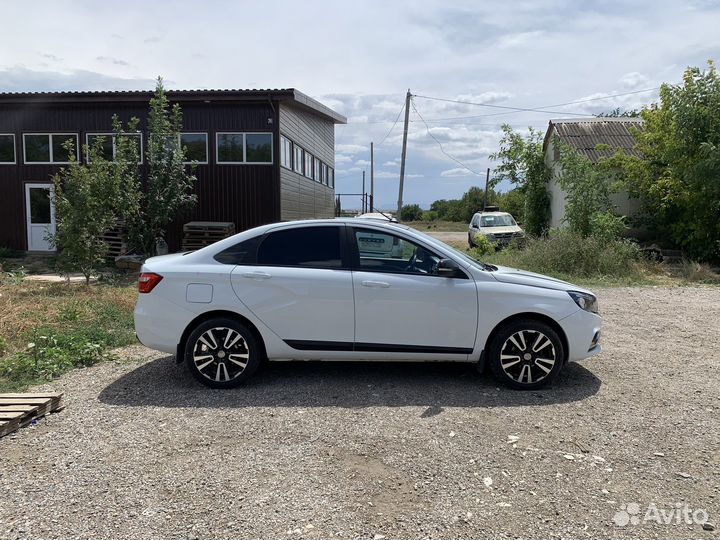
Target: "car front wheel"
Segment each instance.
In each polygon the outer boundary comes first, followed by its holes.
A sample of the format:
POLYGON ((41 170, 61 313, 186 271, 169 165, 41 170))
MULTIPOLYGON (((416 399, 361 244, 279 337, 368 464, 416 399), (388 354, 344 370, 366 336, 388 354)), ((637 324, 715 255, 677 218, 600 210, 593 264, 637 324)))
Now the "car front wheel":
POLYGON ((230 388, 238 386, 248 379, 258 369, 261 359, 258 343, 254 336, 244 325, 232 319, 224 318, 216 318, 201 323, 189 335, 185 345, 185 360, 192 375, 200 382, 212 388, 230 388))
POLYGON ((564 361, 564 351, 562 342, 554 329, 545 323, 534 320, 518 320, 508 324, 495 334, 488 348, 488 361, 492 372, 497 379, 513 388, 529 390, 540 388, 549 384, 558 376, 564 361))

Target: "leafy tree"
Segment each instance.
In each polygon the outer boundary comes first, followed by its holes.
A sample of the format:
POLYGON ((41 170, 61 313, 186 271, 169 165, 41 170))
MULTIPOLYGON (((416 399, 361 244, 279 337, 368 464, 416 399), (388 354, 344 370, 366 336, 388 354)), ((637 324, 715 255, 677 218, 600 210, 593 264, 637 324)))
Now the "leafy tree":
POLYGON ((630 193, 642 199, 644 223, 661 239, 667 240, 686 251, 690 256, 705 260, 720 260, 720 77, 714 62, 709 61, 707 71, 693 66, 685 71, 682 84, 676 85, 663 84, 660 91, 660 102, 640 112, 645 126, 636 133, 637 149, 643 157, 615 155, 615 163, 621 166, 630 193))
MULTIPOLYGON (((50 238, 59 251, 58 265, 66 273, 78 271, 83 274, 88 285, 91 277, 104 265, 107 253, 107 246, 102 236, 114 226, 123 212, 123 203, 127 186, 133 184, 132 170, 137 168, 137 155, 134 162, 128 162, 123 159, 109 160, 103 155, 103 137, 95 139, 93 146, 83 146, 83 154, 88 156, 88 163, 82 164, 77 161, 72 142, 65 145, 70 154, 70 164, 54 177, 55 193, 53 202, 56 210, 57 222, 56 233, 50 238)), ((113 127, 116 134, 122 133, 122 126, 118 119, 113 117, 113 127)), ((136 128, 137 119, 129 125, 136 128)))
POLYGON ((422 220, 423 212, 421 208, 418 204, 413 204, 411 205, 404 205, 401 210, 401 221, 418 221, 422 220))
POLYGON ((605 161, 595 164, 570 146, 563 143, 556 137, 554 143, 559 150, 560 173, 555 177, 558 183, 565 193, 565 219, 570 228, 584 237, 591 235, 597 214, 606 213, 611 209, 610 195, 618 191, 619 183, 617 172, 605 161))
POLYGON ((597 117, 602 118, 620 118, 639 117, 641 112, 635 109, 626 110, 622 110, 618 107, 607 112, 602 112, 596 115, 597 117))
POLYGON ((524 223, 525 194, 520 188, 516 188, 504 193, 499 193, 496 200, 497 206, 499 206, 501 210, 510 213, 515 218, 518 223, 524 223))
POLYGON ((171 107, 164 88, 162 79, 158 78, 154 96, 150 101, 150 107, 148 119, 148 146, 146 156, 148 174, 145 191, 140 182, 127 188, 133 191, 127 195, 125 206, 130 246, 148 256, 155 255, 158 241, 164 239, 168 225, 176 219, 180 213, 193 205, 197 201, 192 191, 196 178, 184 163, 186 161, 185 150, 180 144, 179 136, 182 130, 182 112, 179 105, 175 104, 171 107))
POLYGON ((502 126, 503 136, 500 142, 500 150, 489 157, 494 160, 500 160, 501 164, 496 170, 496 181, 507 180, 516 185, 525 195, 524 224, 525 230, 530 234, 538 236, 543 235, 547 232, 550 218, 550 196, 547 190, 547 183, 549 179, 549 173, 544 161, 543 142, 543 133, 530 127, 527 136, 514 132, 510 126, 506 124, 502 126))

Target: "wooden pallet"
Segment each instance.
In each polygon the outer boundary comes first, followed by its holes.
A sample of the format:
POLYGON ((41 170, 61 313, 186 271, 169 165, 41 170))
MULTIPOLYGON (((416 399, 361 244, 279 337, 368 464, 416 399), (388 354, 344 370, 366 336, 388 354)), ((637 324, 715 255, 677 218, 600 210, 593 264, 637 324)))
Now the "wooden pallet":
POLYGON ((183 228, 184 234, 182 242, 182 250, 186 251, 200 249, 235 234, 235 225, 231 222, 201 222, 197 221, 186 223, 183 228))
POLYGON ((56 412, 62 409, 62 394, 50 393, 5 393, 0 395, 0 437, 13 432, 22 427, 26 426, 34 420, 52 412, 56 412))

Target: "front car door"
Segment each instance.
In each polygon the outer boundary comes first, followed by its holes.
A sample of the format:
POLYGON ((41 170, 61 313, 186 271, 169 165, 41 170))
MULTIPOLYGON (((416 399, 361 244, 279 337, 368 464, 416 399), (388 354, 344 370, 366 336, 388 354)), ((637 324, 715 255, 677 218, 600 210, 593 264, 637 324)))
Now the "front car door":
MULTIPOLYGON (((342 240, 345 228, 343 224, 327 225, 317 224, 272 230, 259 241, 255 260, 250 264, 241 264, 235 267, 231 275, 233 290, 250 311, 291 347, 299 351, 326 350, 351 350, 354 334, 353 290, 351 273, 343 258, 342 240)), ((297 357, 304 357, 300 351, 297 357)))
POLYGON ((471 276, 465 273, 459 278, 440 277, 436 273, 436 266, 441 257, 422 245, 401 235, 378 229, 353 227, 348 232, 353 268, 353 285, 355 296, 355 351, 385 355, 393 353, 393 358, 432 354, 442 358, 464 360, 473 350, 477 330, 478 306, 476 285, 471 276))

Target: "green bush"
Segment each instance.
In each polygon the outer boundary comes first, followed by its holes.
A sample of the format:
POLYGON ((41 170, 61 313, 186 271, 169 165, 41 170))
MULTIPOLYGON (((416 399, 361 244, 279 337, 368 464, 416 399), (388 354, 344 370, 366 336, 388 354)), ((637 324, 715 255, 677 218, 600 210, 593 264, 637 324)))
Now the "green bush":
MULTIPOLYGON (((637 245, 624 239, 612 239, 596 236, 584 237, 568 229, 552 230, 546 238, 528 238, 524 248, 514 245, 488 256, 481 256, 483 262, 513 267, 567 279, 578 278, 625 278, 636 280, 643 278, 641 254, 637 245)), ((476 257, 482 255, 475 252, 476 257)))
POLYGON ((476 254, 484 256, 495 253, 496 249, 494 244, 483 234, 475 234, 473 238, 473 242, 475 246, 474 250, 476 254))
POLYGON ((438 212, 433 210, 428 210, 430 211, 424 211, 422 215, 422 220, 425 221, 436 221, 439 219, 438 212))
POLYGON ((418 204, 414 204, 410 205, 404 205, 401 210, 401 221, 418 221, 422 220, 423 216, 423 211, 418 204))

